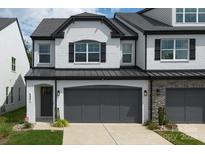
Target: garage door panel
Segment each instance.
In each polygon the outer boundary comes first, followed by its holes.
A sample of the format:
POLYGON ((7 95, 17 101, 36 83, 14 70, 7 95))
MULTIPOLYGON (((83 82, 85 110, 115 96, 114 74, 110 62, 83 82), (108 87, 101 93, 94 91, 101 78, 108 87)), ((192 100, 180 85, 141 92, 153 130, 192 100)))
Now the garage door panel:
POLYGON ((205 122, 205 89, 197 88, 183 88, 185 89, 179 88, 181 89, 167 89, 166 103, 167 109, 167 115, 170 120, 175 122, 188 123, 201 123, 205 122))
POLYGON ((203 89, 188 89, 190 90, 186 90, 185 101, 186 102, 185 109, 186 112, 185 121, 191 123, 203 123, 204 119, 205 99, 205 90, 203 89))
MULTIPOLYGON (((78 122, 82 121, 82 114, 81 101, 82 101, 78 96, 78 94, 74 91, 69 91, 69 95, 66 95, 64 96, 66 101, 64 101, 64 112, 67 113, 63 115, 66 117, 64 118, 69 119, 70 122, 78 122)), ((64 92, 67 93, 67 91, 64 92)))
POLYGON ((108 90, 106 91, 99 91, 101 92, 101 96, 100 97, 102 101, 103 99, 103 102, 101 104, 101 121, 104 122, 119 122, 119 92, 116 90, 111 90, 113 91, 108 90))
POLYGON ((183 122, 185 117, 183 116, 185 116, 185 112, 184 103, 185 103, 184 96, 185 95, 184 91, 183 91, 179 89, 167 89, 166 98, 166 105, 167 109, 166 107, 167 116, 170 121, 179 122, 183 122))
POLYGON ((120 103, 120 121, 123 122, 141 122, 141 98, 140 93, 139 93, 136 91, 123 91, 123 93, 127 96, 129 97, 121 97, 124 95, 120 95, 119 97, 120 103), (139 114, 136 114, 136 110, 137 112, 139 114), (133 99, 133 98, 137 98, 138 99, 133 99))

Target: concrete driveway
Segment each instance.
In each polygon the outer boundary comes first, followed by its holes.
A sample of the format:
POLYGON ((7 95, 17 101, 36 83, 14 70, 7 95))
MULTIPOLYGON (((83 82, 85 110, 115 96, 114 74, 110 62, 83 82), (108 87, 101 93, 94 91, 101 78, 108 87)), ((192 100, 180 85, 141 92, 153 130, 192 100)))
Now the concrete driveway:
POLYGON ((197 139, 205 143, 205 124, 177 124, 178 126, 179 131, 183 132, 188 135, 197 139))
POLYGON ((82 123, 72 123, 69 127, 65 128, 64 127, 64 131, 63 144, 68 145, 163 145, 172 144, 154 132, 146 129, 145 127, 140 124, 106 124, 98 123, 94 124, 82 123))

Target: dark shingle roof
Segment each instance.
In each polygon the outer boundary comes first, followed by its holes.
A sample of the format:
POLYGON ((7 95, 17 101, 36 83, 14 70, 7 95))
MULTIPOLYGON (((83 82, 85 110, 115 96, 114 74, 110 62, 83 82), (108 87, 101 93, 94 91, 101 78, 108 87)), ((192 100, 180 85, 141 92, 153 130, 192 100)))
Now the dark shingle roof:
MULTIPOLYGON (((46 18, 41 21, 41 22, 32 34, 31 37, 51 37, 52 34, 63 24, 69 19, 67 18, 46 18)), ((136 36, 137 38, 137 33, 136 33, 133 31, 124 26, 115 20, 113 19, 109 19, 110 22, 114 25, 126 36, 136 36)), ((99 16, 101 15, 97 15, 88 13, 81 13, 83 14, 79 14, 71 17, 81 16, 85 17, 87 16, 91 16, 96 17, 94 16, 99 16)))
POLYGON ((46 18, 41 21, 41 22, 32 34, 32 36, 45 37, 50 37, 53 32, 59 28, 59 26, 63 24, 67 19, 68 18, 46 18))
POLYGON ((0 31, 15 21, 16 21, 16 18, 0 18, 0 31))
POLYGON ((73 16, 86 17, 90 17, 94 16, 94 17, 98 16, 102 16, 103 15, 95 14, 86 12, 82 12, 84 13, 77 14, 73 16))
POLYGON ((93 79, 101 80, 105 79, 106 80, 111 80, 130 79, 144 79, 148 77, 148 76, 145 72, 141 70, 136 68, 130 69, 86 69, 64 69, 66 70, 58 69, 42 69, 44 68, 37 69, 33 68, 35 69, 30 69, 28 73, 27 73, 25 77, 27 80, 32 79, 57 79, 62 80, 60 79, 79 80, 95 80, 93 79))
POLYGON ((136 36, 137 38, 138 34, 129 28, 128 28, 123 24, 122 23, 115 19, 110 19, 110 20, 116 27, 120 29, 121 33, 122 31, 124 35, 127 36, 136 36))
POLYGON ((142 14, 136 13, 116 13, 116 16, 122 19, 127 22, 127 23, 140 30, 146 32, 154 32, 152 31, 164 32, 171 31, 169 32, 176 31, 183 32, 188 31, 192 31, 193 33, 197 31, 204 32, 205 32, 205 26, 182 26, 174 27, 172 26, 161 22, 146 16, 142 14))
POLYGON ((138 13, 143 14, 144 13, 154 9, 155 8, 146 8, 137 12, 138 13))

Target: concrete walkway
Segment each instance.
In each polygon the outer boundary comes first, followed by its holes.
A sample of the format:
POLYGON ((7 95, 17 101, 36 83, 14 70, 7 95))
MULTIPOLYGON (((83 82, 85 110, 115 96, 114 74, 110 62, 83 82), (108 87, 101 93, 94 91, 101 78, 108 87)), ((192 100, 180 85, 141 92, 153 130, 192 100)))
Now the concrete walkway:
POLYGON ((117 145, 115 144, 124 145, 163 145, 172 144, 154 132, 146 129, 145 127, 140 124, 103 124, 99 123, 93 124, 78 123, 74 124, 72 122, 69 127, 65 128, 64 127, 64 131, 63 144, 70 145, 117 145))
POLYGON ((178 126, 179 131, 183 132, 188 135, 197 139, 205 143, 205 124, 177 124, 178 126))

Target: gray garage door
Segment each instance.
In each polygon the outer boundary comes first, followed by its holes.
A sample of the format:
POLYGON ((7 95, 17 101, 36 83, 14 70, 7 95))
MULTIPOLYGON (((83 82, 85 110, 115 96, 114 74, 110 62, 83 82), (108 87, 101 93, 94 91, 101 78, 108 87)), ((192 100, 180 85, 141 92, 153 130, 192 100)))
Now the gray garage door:
POLYGON ((106 123, 113 122, 141 122, 142 116, 141 118, 142 112, 141 113, 142 107, 141 108, 142 101, 141 97, 142 91, 140 88, 134 88, 115 86, 85 86, 87 87, 69 88, 64 89, 64 117, 71 122, 108 122, 106 123))
POLYGON ((175 122, 184 123, 204 123, 205 121, 205 89, 195 88, 188 88, 186 89, 167 89, 166 97, 167 115, 170 120, 175 122))

